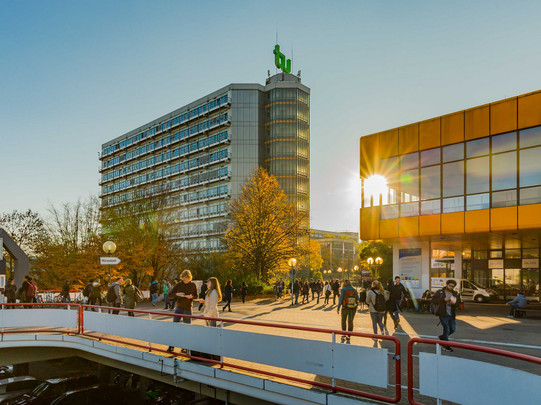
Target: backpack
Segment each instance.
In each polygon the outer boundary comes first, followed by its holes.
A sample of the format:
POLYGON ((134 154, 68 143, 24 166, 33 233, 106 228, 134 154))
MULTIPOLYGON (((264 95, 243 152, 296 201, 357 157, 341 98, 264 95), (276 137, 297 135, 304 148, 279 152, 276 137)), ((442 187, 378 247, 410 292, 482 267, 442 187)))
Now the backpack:
POLYGON ((431 300, 430 305, 430 310, 431 314, 436 315, 434 316, 439 316, 439 306, 440 296, 441 292, 439 291, 435 293, 431 300))
POLYGON ((385 312, 386 302, 384 295, 380 294, 379 292, 375 292, 376 298, 375 296, 375 300, 374 307, 375 311, 380 312, 385 312))
POLYGON ((84 297, 88 297, 90 295, 91 287, 91 283, 88 283, 85 287, 82 293, 82 294, 84 297))
POLYGON ((108 289, 106 296, 106 301, 110 303, 114 303, 116 301, 115 286, 116 285, 111 285, 108 289))
POLYGON ((352 290, 348 289, 349 290, 345 290, 345 294, 343 302, 343 306, 347 308, 356 308, 357 306, 357 299, 355 295, 355 290, 351 289, 352 290))
POLYGON ((34 298, 36 294, 37 288, 37 287, 34 283, 30 282, 27 284, 29 284, 27 289, 26 292, 26 296, 32 298, 34 298))
POLYGON ((136 302, 140 302, 143 301, 144 298, 142 292, 135 286, 134 285, 135 291, 135 298, 136 302))

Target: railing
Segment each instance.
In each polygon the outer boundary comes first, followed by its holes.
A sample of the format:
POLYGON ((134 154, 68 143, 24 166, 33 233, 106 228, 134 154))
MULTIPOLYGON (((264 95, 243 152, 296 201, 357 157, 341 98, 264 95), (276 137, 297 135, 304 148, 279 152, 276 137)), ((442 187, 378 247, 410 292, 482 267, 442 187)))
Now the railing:
POLYGON ((513 368, 481 361, 455 356, 442 356, 441 351, 442 345, 453 348, 484 353, 531 363, 541 366, 541 358, 503 350, 455 342, 444 342, 439 340, 419 338, 411 338, 408 343, 408 399, 411 405, 423 405, 414 400, 414 391, 418 390, 421 395, 436 398, 439 404, 441 400, 445 400, 461 404, 474 403, 478 404, 485 403, 532 403, 536 401, 532 398, 541 398, 541 369, 535 370, 538 374, 523 371, 513 368), (417 343, 436 345, 436 354, 422 352, 417 356, 413 355, 413 346, 417 343), (414 390, 414 368, 413 361, 414 356, 419 358, 419 388, 414 390))

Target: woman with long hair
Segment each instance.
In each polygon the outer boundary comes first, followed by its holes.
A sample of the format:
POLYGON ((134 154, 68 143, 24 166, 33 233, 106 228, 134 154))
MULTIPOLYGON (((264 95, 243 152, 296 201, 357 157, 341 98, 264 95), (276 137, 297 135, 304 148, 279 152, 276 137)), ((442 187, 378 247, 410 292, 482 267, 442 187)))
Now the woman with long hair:
POLYGON ((229 312, 231 312, 231 305, 233 290, 232 284, 232 280, 227 280, 226 283, 224 290, 224 296, 223 298, 226 303, 223 308, 223 311, 225 311, 227 307, 229 308, 229 312))
MULTIPOLYGON (((131 279, 127 278, 124 283, 124 304, 125 308, 132 309, 134 309, 136 305, 136 291, 134 287, 131 279)), ((134 313, 132 311, 128 311, 128 316, 134 317, 134 313)))
MULTIPOLYGON (((383 324, 383 318, 385 311, 385 303, 389 298, 389 292, 384 290, 383 286, 377 279, 372 282, 371 288, 367 294, 366 302, 369 306, 370 315, 372 320, 372 323, 374 334, 377 334, 379 325, 379 327, 382 335, 388 334, 383 324)), ((375 337, 374 340, 378 340, 375 337)))
MULTIPOLYGON (((204 299, 197 300, 204 305, 203 312, 203 316, 206 317, 219 318, 218 306, 218 302, 222 300, 222 295, 219 282, 216 277, 212 277, 207 280, 206 285, 207 288, 204 299)), ((216 326, 216 320, 206 320, 207 326, 216 326)))

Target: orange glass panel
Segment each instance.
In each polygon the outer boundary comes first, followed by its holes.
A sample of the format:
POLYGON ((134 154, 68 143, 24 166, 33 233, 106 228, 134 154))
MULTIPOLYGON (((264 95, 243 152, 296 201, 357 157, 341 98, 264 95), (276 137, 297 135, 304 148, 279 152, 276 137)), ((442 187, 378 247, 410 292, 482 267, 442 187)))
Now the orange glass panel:
POLYGON ((464 212, 457 212, 453 213, 446 213, 441 215, 442 219, 442 234, 459 234, 464 233, 464 212))
POLYGON ((399 153, 404 154, 416 151, 419 149, 419 123, 414 124, 410 125, 399 128, 399 153))
POLYGON ((380 154, 381 158, 385 158, 399 155, 398 154, 398 129, 394 129, 380 133, 379 144, 380 154))
POLYGON ((419 232, 421 236, 428 235, 439 235, 441 230, 441 218, 439 214, 437 215, 427 215, 419 217, 420 221, 420 232, 419 232))
POLYGON ((523 97, 518 97, 518 128, 524 128, 534 126, 541 125, 541 92, 537 92, 523 97))
POLYGON ((465 112, 465 139, 468 140, 484 137, 489 135, 490 125, 489 118, 490 114, 490 110, 489 106, 484 106, 469 110, 465 112))
POLYGON ((408 237, 419 236, 419 217, 408 217, 404 218, 399 218, 399 237, 408 237))
POLYGON ((379 226, 380 210, 379 206, 375 207, 365 208, 361 209, 361 240, 375 240, 379 239, 379 226))
POLYGON ((491 220, 491 231, 506 230, 512 230, 517 229, 517 207, 512 207, 494 208, 490 210, 491 220))
POLYGON ((441 146, 445 145, 464 141, 464 113, 462 110, 461 112, 441 117, 441 146))
POLYGON ((517 129, 517 97, 512 99, 490 105, 490 134, 496 134, 512 131, 517 129))
POLYGON ((380 158, 379 155, 379 134, 365 136, 360 139, 360 171, 361 177, 367 177, 373 174, 377 173, 380 158))
POLYGON ((380 238, 383 239, 390 238, 394 238, 398 237, 398 219, 386 219, 380 221, 380 238))
POLYGON ((484 210, 468 211, 465 214, 465 233, 488 232, 490 229, 490 211, 487 209, 484 210))
POLYGON ((440 146, 440 118, 420 122, 419 127, 419 149, 424 150, 429 149, 440 146))
POLYGON ((541 228, 541 204, 534 204, 530 205, 518 206, 518 225, 519 229, 536 228, 541 228))

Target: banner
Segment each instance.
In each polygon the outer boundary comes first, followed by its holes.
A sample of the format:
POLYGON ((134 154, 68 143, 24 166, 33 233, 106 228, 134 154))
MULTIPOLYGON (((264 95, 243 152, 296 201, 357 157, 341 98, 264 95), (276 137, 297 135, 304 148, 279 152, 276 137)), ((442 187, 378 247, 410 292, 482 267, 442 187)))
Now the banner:
POLYGON ((408 281, 411 288, 421 288, 422 260, 422 248, 415 248, 413 249, 399 249, 399 275, 401 280, 408 281))

